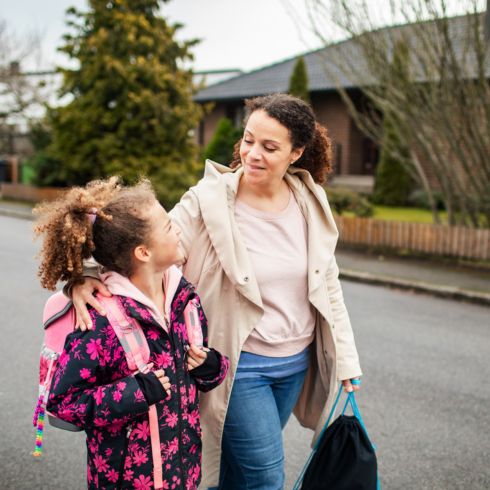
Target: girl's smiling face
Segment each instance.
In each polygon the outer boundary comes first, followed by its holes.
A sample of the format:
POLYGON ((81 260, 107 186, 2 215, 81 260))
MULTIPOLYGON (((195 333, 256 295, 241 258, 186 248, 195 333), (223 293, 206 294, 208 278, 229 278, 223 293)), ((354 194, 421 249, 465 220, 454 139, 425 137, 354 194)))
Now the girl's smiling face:
POLYGON ((293 149, 289 130, 275 119, 269 116, 265 111, 260 109, 253 112, 248 119, 240 147, 240 156, 244 171, 244 177, 249 184, 265 186, 278 182, 282 180, 290 164, 297 160, 303 152, 303 148, 293 149))
POLYGON ((165 210, 157 200, 148 211, 148 218, 151 224, 151 231, 149 237, 147 248, 151 255, 150 259, 156 269, 166 269, 172 265, 180 263, 184 258, 180 243, 180 228, 170 220, 169 216, 165 210))

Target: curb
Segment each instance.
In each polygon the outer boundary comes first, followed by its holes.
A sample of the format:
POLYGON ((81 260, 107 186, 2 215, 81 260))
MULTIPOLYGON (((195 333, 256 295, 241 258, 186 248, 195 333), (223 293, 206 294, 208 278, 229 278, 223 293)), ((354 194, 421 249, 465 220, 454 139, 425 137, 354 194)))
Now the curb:
POLYGON ((458 288, 413 281, 395 278, 387 276, 375 275, 368 272, 364 272, 347 269, 341 269, 339 277, 346 280, 363 283, 377 285, 429 294, 439 297, 452 299, 474 303, 487 306, 490 306, 490 294, 475 291, 463 290, 458 288))

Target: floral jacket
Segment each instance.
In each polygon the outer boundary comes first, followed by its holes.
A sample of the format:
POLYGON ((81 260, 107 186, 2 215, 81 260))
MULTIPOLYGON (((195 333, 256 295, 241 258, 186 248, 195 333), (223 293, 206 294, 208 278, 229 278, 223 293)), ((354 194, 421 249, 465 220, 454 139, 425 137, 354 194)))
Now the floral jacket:
MULTIPOLYGON (((87 435, 88 466, 87 471, 88 489, 126 489, 148 490, 153 487, 153 467, 148 412, 149 407, 137 381, 128 366, 123 348, 106 317, 90 309, 94 328, 86 332, 76 331, 68 336, 52 384, 47 406, 50 413, 85 430, 87 435)), ((135 318, 140 324, 150 347, 150 362, 154 363, 153 369, 163 369, 171 384, 171 395, 157 404, 163 471, 163 488, 192 490, 198 487, 201 477, 201 433, 197 390, 208 391, 219 385, 225 377, 229 366, 228 359, 218 353, 219 367, 217 372, 201 377, 195 376, 186 368, 186 351, 189 345, 183 316, 183 311, 188 301, 197 296, 192 285, 182 277, 171 302, 168 332, 157 322, 146 306, 130 297, 120 296, 121 302, 128 316, 135 318)), ((206 347, 207 343, 207 321, 199 304, 199 311, 206 347)))

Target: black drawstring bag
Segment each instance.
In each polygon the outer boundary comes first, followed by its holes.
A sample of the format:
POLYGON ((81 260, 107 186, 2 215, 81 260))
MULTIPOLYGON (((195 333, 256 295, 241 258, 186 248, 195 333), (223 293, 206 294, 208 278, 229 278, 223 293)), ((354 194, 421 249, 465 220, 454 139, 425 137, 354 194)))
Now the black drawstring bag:
POLYGON ((349 395, 341 415, 329 426, 328 425, 336 409, 343 388, 340 387, 335 403, 323 430, 293 489, 294 490, 380 490, 380 486, 377 476, 377 462, 375 449, 369 439, 352 391, 349 395), (354 416, 345 416, 345 410, 350 403, 354 416))

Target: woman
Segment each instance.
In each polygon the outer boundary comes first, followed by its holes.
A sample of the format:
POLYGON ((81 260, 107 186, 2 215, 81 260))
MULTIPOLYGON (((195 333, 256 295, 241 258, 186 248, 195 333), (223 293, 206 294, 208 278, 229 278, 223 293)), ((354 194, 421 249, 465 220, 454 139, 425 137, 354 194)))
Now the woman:
MULTIPOLYGON (((275 94, 246 101, 248 113, 243 139, 237 147, 231 169, 208 161, 203 179, 186 193, 169 215, 182 231, 181 240, 185 257, 183 272, 196 287, 210 322, 209 342, 231 359, 230 374, 219 388, 201 398, 203 433, 203 485, 227 490, 254 489, 282 489, 284 485, 284 460, 281 431, 293 410, 302 425, 314 429, 316 438, 326 420, 341 380, 347 391, 355 390, 350 381, 362 375, 350 322, 343 299, 334 253, 338 232, 322 184, 330 170, 331 146, 326 130, 316 122, 311 107, 299 99, 285 94, 275 94)), ((91 292, 102 288, 90 281, 74 290, 73 296, 82 324, 86 323, 85 302, 98 306, 91 292)))

